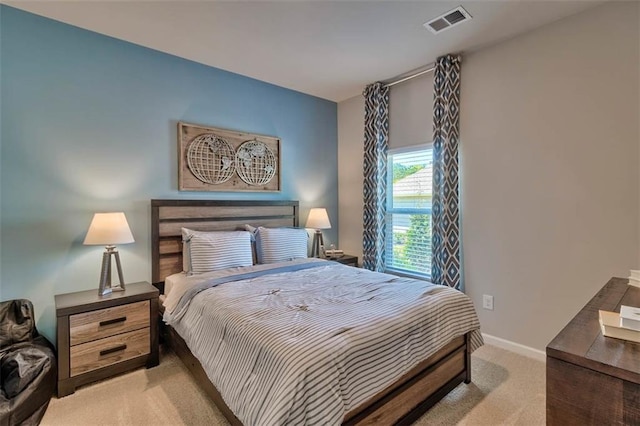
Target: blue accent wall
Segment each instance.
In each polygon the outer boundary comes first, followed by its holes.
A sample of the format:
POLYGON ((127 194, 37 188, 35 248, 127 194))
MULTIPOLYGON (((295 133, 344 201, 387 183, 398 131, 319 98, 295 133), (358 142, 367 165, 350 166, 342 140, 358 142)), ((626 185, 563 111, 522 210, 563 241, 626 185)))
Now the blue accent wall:
POLYGON ((311 207, 327 207, 333 228, 325 231, 326 243, 337 242, 337 107, 335 103, 183 59, 8 7, 0 4, 0 300, 27 298, 34 302, 39 330, 53 340, 55 336, 54 294, 97 288, 103 247, 81 245, 94 211, 124 211, 137 242, 119 247, 126 282, 151 280, 150 222, 150 198, 287 199, 300 200, 302 225, 311 207), (177 121, 280 137, 281 141, 281 193, 220 193, 182 192, 177 190, 177 121))

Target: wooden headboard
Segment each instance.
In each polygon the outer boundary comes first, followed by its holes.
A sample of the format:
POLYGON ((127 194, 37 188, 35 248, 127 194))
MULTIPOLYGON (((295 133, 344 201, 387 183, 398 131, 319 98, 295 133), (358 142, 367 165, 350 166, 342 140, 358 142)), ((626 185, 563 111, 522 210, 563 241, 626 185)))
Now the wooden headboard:
POLYGON ((298 201, 192 200, 151 200, 152 246, 152 277, 153 283, 162 282, 167 276, 182 271, 182 244, 181 231, 182 227, 203 231, 220 231, 244 229, 244 225, 276 227, 281 226, 292 226, 297 227, 299 223, 299 205, 298 201))

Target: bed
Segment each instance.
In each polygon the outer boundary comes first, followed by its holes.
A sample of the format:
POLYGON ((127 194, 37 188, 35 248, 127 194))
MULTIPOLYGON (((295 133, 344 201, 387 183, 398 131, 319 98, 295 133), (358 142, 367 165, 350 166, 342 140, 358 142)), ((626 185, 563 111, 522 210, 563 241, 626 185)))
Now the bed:
MULTIPOLYGON (((203 288, 179 307, 175 296, 164 314, 169 323, 164 334, 167 341, 231 424, 262 424, 317 424, 322 417, 322 424, 410 424, 460 383, 470 383, 470 353, 482 343, 474 307, 465 295, 442 287, 371 272, 323 260, 299 259, 288 263, 241 268, 229 277, 191 277, 203 288), (426 305, 441 297, 447 300, 442 306, 450 304, 454 298, 469 314, 443 327, 448 334, 435 334, 428 348, 420 341, 409 350, 407 343, 432 331, 411 326, 406 339, 396 332, 384 333, 395 314, 382 317, 367 317, 368 313, 349 314, 352 308, 343 309, 306 302, 328 298, 343 303, 347 291, 354 292, 354 304, 362 305, 387 296, 426 305), (252 344, 258 334, 266 334, 275 342, 273 347, 244 347, 238 354, 255 354, 249 372, 240 371, 230 378, 221 375, 229 366, 222 364, 230 357, 232 335, 244 335, 243 344, 252 344), (220 316, 228 305, 233 315, 249 308, 253 300, 258 308, 284 295, 286 309, 269 314, 259 313, 260 321, 253 321, 256 313, 248 321, 220 316), (279 368, 267 396, 253 396, 262 371, 265 359, 272 360, 269 368, 279 368), (343 343, 353 341, 350 332, 361 327, 372 329, 365 346, 343 343), (278 354, 278 350, 305 359, 315 368, 327 364, 320 374, 308 366, 296 370, 298 364, 278 354), (334 319, 340 330, 329 331, 325 321, 297 323, 300 317, 307 318, 313 314, 334 319), (292 341, 290 328, 294 326, 309 331, 304 339, 292 341), (382 339, 402 339, 400 345, 387 340, 385 349, 369 349, 376 339, 382 339), (215 345, 197 343, 207 340, 204 329, 209 333, 219 333, 215 345), (278 320, 289 325, 289 337, 272 332, 281 325, 278 320), (245 405, 258 400, 262 402, 252 412, 245 405), (279 392, 288 397, 274 400, 268 399, 279 392), (331 345, 329 349, 320 342, 326 335, 331 345), (224 302, 217 308, 209 308, 217 300, 224 302), (216 332, 215 325, 223 322, 225 326, 216 332), (255 269, 262 269, 259 278, 254 277, 255 269), (353 359, 366 369, 354 367, 353 359), (253 326, 262 328, 250 335, 253 326), (198 323, 200 317, 212 323, 198 323), (236 333, 230 323, 238 323, 236 333), (216 350, 216 358, 206 355, 216 350), (364 380, 358 374, 369 374, 364 380)), ((204 231, 227 231, 241 229, 246 225, 271 228, 299 226, 297 201, 152 200, 152 280, 160 286, 166 280, 173 283, 183 269, 182 228, 204 231)), ((446 308, 461 312, 458 305, 446 308)))

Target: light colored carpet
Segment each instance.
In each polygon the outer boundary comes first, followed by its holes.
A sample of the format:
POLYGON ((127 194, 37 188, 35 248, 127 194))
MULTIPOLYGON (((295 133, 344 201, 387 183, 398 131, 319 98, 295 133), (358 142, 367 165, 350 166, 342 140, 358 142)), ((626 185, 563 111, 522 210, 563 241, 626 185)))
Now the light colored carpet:
MULTIPOLYGON (((150 369, 142 369, 80 388, 74 394, 61 399, 53 398, 42 421, 43 425, 228 425, 220 412, 199 388, 179 359, 172 352, 161 354, 160 366, 150 369)), ((461 384, 423 416, 415 425, 545 425, 545 367, 544 363, 491 346, 485 345, 472 354, 472 384, 461 384)))

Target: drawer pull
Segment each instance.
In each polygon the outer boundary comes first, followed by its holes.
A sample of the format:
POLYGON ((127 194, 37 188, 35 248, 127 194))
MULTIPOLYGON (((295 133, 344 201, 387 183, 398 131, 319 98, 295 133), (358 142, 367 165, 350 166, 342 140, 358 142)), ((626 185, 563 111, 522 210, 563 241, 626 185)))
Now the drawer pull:
POLYGON ((109 354, 123 350, 124 350, 128 347, 127 346, 126 344, 124 344, 108 349, 106 349, 99 352, 100 356, 104 356, 109 354))
POLYGON ((125 316, 121 317, 108 320, 102 321, 99 324, 99 326, 105 326, 117 323, 126 321, 127 317, 125 316))

